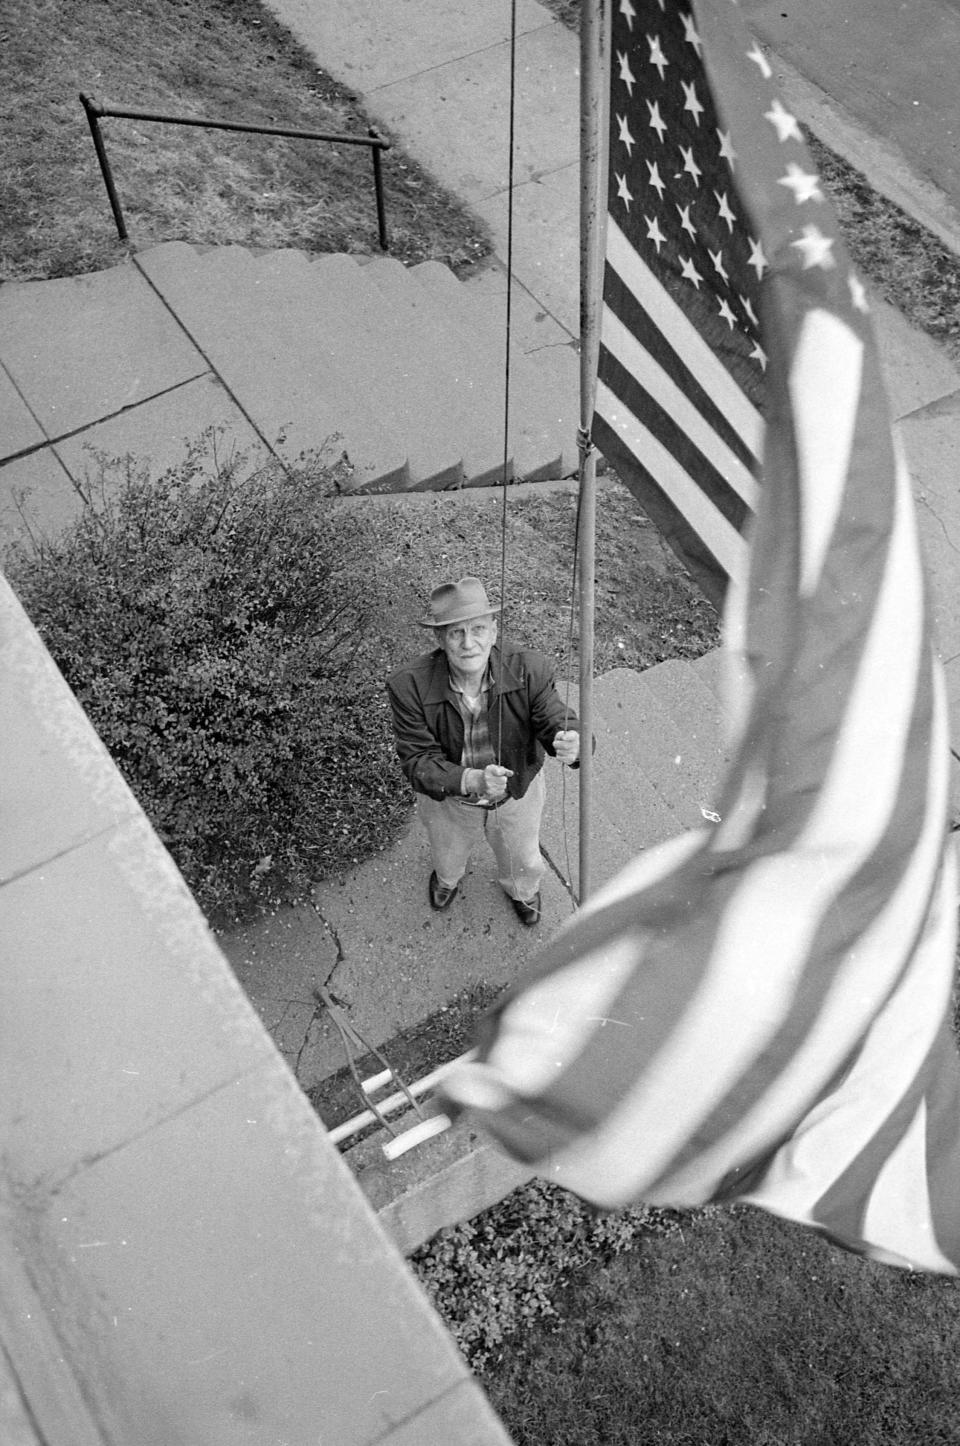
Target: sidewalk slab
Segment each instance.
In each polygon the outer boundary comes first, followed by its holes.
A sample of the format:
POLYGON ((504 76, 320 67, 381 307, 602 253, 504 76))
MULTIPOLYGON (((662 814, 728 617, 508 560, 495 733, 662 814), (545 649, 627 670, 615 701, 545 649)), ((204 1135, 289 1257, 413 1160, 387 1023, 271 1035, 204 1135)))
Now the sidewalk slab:
POLYGON ((176 321, 133 264, 124 264, 103 272, 49 281, 9 283, 0 290, 0 359, 47 436, 58 437, 127 408, 205 372, 209 368, 176 321))
MULTIPOLYGON (((514 198, 513 247, 513 271, 516 279, 557 323, 573 336, 579 336, 580 278, 579 201, 580 188, 579 165, 575 163, 544 173, 534 181, 518 186, 514 198)), ((478 203, 475 208, 491 229, 499 256, 506 255, 508 227, 508 195, 502 192, 478 203)))
MULTIPOLYGON (((612 878, 640 852, 683 831, 680 819, 638 764, 628 732, 617 732, 616 722, 597 715, 594 728, 597 745, 593 782, 590 837, 590 883, 592 891, 612 878)), ((579 828, 580 824, 579 778, 577 772, 566 771, 565 776, 551 778, 541 833, 542 848, 575 898, 580 892, 579 828)), ((555 776, 560 773, 559 766, 546 765, 555 776)))
MULTIPOLYGON (((209 363, 265 441, 291 458, 335 438, 337 452, 345 450, 357 467, 354 483, 359 487, 376 478, 385 491, 406 487, 409 477, 406 454, 398 440, 390 436, 363 394, 338 366, 337 348, 290 278, 294 271, 306 278, 310 264, 303 252, 271 253, 261 258, 230 254, 221 262, 221 251, 202 253, 180 243, 167 243, 140 254, 138 262, 208 358, 209 363)), ((231 254, 243 248, 227 248, 231 254)))
MULTIPOLYGON (((510 46, 505 44, 492 46, 376 90, 365 98, 378 119, 403 137, 404 146, 445 185, 475 209, 484 201, 508 189, 509 161, 510 46)), ((549 24, 517 38, 515 75, 514 184, 519 187, 565 165, 579 165, 579 50, 575 36, 558 24, 549 24)))
POLYGON ((0 546, 17 538, 25 538, 30 531, 35 535, 54 536, 77 517, 82 505, 69 475, 51 445, 0 465, 0 546))
POLYGON ((325 985, 368 1044, 379 1046, 404 1029, 416 1025, 462 991, 481 984, 500 986, 513 981, 537 948, 571 912, 570 898, 549 868, 543 882, 544 917, 540 928, 527 929, 520 924, 496 880, 494 857, 484 840, 479 841, 458 898, 443 914, 431 910, 426 892, 431 866, 426 836, 414 818, 405 834, 390 849, 363 864, 342 880, 329 880, 315 886, 311 905, 280 909, 268 919, 221 935, 218 941, 244 989, 305 1092, 347 1064, 339 1032, 313 994, 317 985, 325 985))
POLYGON ((8 458, 43 444, 47 438, 33 414, 27 406, 4 368, 0 365, 0 446, 3 458, 8 458))
MULTIPOLYGON (((510 7, 495 0, 350 0, 348 24, 341 8, 308 0, 267 0, 268 7, 320 61, 328 74, 366 95, 391 83, 508 42, 510 34, 510 7)), ((557 24, 548 11, 533 0, 518 0, 516 17, 518 35, 557 24)))
MULTIPOLYGON (((607 881, 639 853, 689 829, 701 827, 714 809, 728 759, 723 745, 722 708, 715 689, 716 662, 705 678, 692 663, 668 660, 641 674, 629 669, 615 669, 595 681, 594 692, 596 750, 593 775, 590 880, 592 890, 607 881)), ((579 787, 576 773, 566 775, 566 794, 560 803, 560 787, 549 793, 542 834, 544 847, 553 863, 579 894, 579 787)))
MULTIPOLYGON (((327 984, 333 995, 346 1006, 350 1020, 370 1043, 381 1044, 403 1029, 419 1023, 457 993, 480 984, 498 986, 513 982, 535 951, 570 912, 570 899, 549 869, 543 881, 543 919, 539 928, 522 927, 497 882, 493 854, 483 839, 478 843, 457 900, 441 914, 430 909, 426 889, 431 867, 427 838, 415 818, 399 842, 340 881, 330 880, 314 887, 313 901, 339 947, 339 961, 327 984)), ((302 1057, 298 1075, 305 1090, 345 1065, 344 1051, 334 1027, 321 1011, 302 1057)))
POLYGON ((905 448, 917 507, 918 523, 933 602, 935 644, 942 659, 946 662, 960 654, 960 590, 958 586, 960 563, 960 491, 957 486, 958 433, 960 429, 960 396, 959 392, 903 419, 895 428, 905 448))
MULTIPOLYGON (((456 295, 486 329, 500 339, 501 347, 506 333, 506 321, 508 280, 505 266, 495 257, 473 270, 455 294, 450 283, 452 276, 448 269, 434 262, 421 263, 411 269, 417 277, 438 285, 452 298, 456 295)), ((559 353, 573 358, 579 382, 579 367, 576 335, 556 321, 514 275, 510 299, 511 339, 514 345, 530 359, 538 361, 548 354, 559 353)))
MULTIPOLYGON (((237 978, 292 1072, 300 1078, 305 1047, 313 1038, 313 1027, 318 1021, 317 987, 325 985, 336 969, 339 953, 336 942, 317 910, 308 904, 280 909, 248 926, 223 933, 217 939, 237 978)), ((345 1063, 342 1054, 335 1068, 345 1063)))
POLYGON ((131 457, 148 465, 154 477, 184 461, 189 447, 209 427, 224 429, 217 443, 217 454, 224 458, 236 452, 246 452, 251 468, 269 457, 270 451, 214 374, 210 372, 56 443, 54 450, 68 473, 80 481, 98 469, 94 452, 104 452, 110 459, 131 457))
POLYGON ((715 808, 718 783, 726 761, 720 744, 722 729, 720 709, 714 694, 687 663, 666 661, 642 673, 619 668, 596 680, 595 705, 599 715, 621 721, 618 731, 625 758, 632 758, 679 820, 680 829, 702 827, 705 812, 715 808))
POLYGON ((911 324, 900 312, 886 303, 873 298, 870 302, 875 335, 885 378, 892 419, 896 421, 960 391, 960 372, 942 347, 927 334, 911 324))

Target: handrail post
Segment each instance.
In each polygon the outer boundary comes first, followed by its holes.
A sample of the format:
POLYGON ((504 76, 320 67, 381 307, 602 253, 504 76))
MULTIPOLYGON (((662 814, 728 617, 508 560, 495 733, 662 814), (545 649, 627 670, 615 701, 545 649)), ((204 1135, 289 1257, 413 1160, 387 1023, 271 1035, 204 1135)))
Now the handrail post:
POLYGON ((112 174, 99 125, 99 110, 96 102, 80 92, 80 99, 86 114, 115 222, 120 240, 128 240, 128 235, 123 215, 114 184, 112 174))
MULTIPOLYGON (((375 145, 371 147, 377 209, 379 241, 382 250, 387 251, 389 247, 389 240, 387 232, 380 146, 375 145)), ((380 140, 379 131, 374 127, 368 127, 368 135, 373 139, 380 140)))
POLYGON ((342 144, 367 146, 372 152, 380 247, 385 251, 389 249, 381 159, 381 151, 390 148, 391 143, 383 139, 375 127, 369 127, 367 136, 328 133, 200 117, 164 114, 126 107, 105 106, 81 92, 79 97, 85 111, 120 240, 128 240, 128 235, 99 123, 101 117, 113 117, 217 130, 280 136, 342 144))

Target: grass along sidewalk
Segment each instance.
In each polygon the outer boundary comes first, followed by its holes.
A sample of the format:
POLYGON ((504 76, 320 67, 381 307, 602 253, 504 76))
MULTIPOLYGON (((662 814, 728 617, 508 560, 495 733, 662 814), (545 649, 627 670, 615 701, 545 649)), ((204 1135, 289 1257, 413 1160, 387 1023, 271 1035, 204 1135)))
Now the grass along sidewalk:
MULTIPOLYGON (((350 92, 333 81, 257 0, 5 0, 0 19, 0 280, 54 277, 101 269, 126 258, 126 247, 118 240, 79 94, 131 108, 364 135, 370 122, 350 92)), ((101 124, 132 243, 139 247, 167 240, 360 253, 379 252, 371 161, 365 151, 319 143, 108 119, 101 124)), ((393 148, 383 163, 391 253, 407 263, 433 257, 461 271, 490 250, 484 225, 401 151, 393 148)))
POLYGON ((556 1317, 530 1321, 491 1357, 480 1373, 482 1383, 517 1446, 955 1446, 960 1439, 956 1368, 960 1345, 960 1282, 888 1268, 847 1254, 809 1232, 751 1208, 712 1209, 673 1217, 674 1228, 665 1231, 656 1215, 625 1252, 594 1252, 594 1264, 575 1272, 550 1298, 556 1317))

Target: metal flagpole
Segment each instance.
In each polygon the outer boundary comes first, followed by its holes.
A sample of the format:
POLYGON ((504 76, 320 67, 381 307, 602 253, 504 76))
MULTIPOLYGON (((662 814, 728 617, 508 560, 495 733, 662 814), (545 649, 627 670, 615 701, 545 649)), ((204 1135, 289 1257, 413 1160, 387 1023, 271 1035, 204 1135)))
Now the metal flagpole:
POLYGON ((580 35, 580 435, 578 563, 580 603, 579 652, 579 708, 582 740, 579 775, 579 901, 584 903, 591 889, 591 854, 590 837, 593 791, 593 681, 594 657, 596 472, 596 453, 589 438, 595 399, 599 336, 601 267, 601 242, 604 220, 602 141, 605 135, 603 82, 604 0, 585 0, 581 6, 580 35))

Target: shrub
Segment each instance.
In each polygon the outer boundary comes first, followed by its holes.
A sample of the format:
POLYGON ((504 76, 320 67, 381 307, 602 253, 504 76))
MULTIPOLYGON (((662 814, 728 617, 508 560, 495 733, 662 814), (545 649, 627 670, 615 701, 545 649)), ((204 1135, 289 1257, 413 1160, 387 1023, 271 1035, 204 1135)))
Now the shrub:
POLYGON ((408 801, 391 761, 373 623, 386 608, 359 522, 333 499, 339 466, 308 460, 291 473, 272 463, 252 471, 240 453, 221 459, 212 430, 191 447, 184 462, 153 481, 142 465, 97 454, 94 479, 77 486, 83 504, 76 522, 57 538, 33 537, 8 551, 6 567, 32 621, 200 903, 215 923, 233 922, 267 905, 303 895, 311 882, 350 857, 384 846, 392 817, 405 813, 408 801), (357 814, 351 802, 359 781, 383 806, 357 814))
POLYGON ((599 1212, 574 1195, 536 1179, 474 1219, 443 1231, 410 1257, 412 1267, 471 1367, 479 1372, 498 1357, 500 1345, 512 1334, 536 1320, 560 1322, 554 1302, 572 1270, 590 1263, 605 1262, 634 1246, 641 1235, 666 1234, 678 1228, 679 1215, 644 1205, 607 1213, 599 1212))

